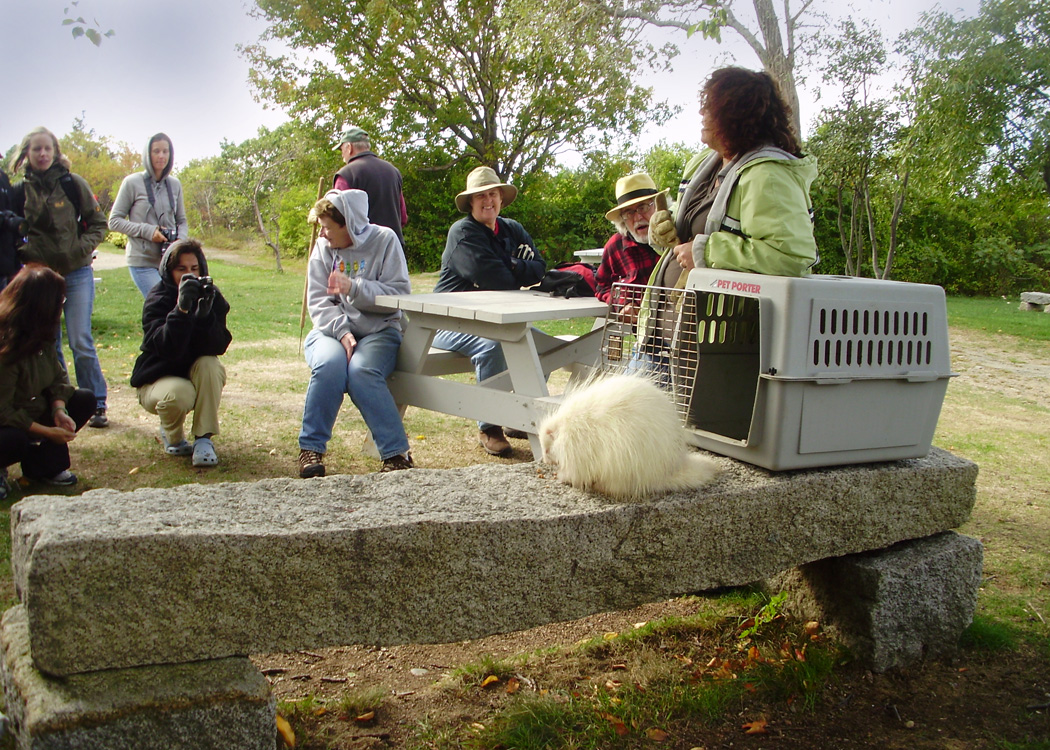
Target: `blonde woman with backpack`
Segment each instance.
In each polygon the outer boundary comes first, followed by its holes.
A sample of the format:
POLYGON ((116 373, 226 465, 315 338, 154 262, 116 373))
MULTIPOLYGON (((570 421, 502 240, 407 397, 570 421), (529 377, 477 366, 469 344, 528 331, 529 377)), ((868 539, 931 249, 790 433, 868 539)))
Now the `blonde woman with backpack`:
MULTIPOLYGON (((65 278, 66 294, 63 310, 78 385, 96 395, 96 411, 87 424, 99 428, 107 426, 107 386, 99 363, 91 328, 95 289, 91 264, 94 251, 107 235, 107 221, 86 181, 69 170, 69 162, 62 154, 57 137, 47 128, 37 127, 25 136, 11 162, 12 172, 16 173, 24 167, 24 179, 20 186, 24 205, 26 240, 20 251, 22 261, 43 263, 65 278)), ((60 362, 65 365, 61 350, 61 330, 60 326, 56 338, 60 362)))

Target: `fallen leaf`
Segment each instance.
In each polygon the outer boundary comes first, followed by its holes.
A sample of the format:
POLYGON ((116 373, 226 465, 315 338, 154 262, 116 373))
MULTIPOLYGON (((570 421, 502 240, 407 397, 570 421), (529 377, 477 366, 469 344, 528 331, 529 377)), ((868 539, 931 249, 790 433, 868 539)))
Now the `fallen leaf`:
POLYGON ((371 721, 375 718, 375 711, 369 711, 354 717, 354 720, 360 723, 365 723, 371 721))
POLYGON ((285 718, 278 714, 276 717, 276 727, 284 742, 287 747, 292 748, 296 748, 296 740, 294 732, 289 723, 285 718))
POLYGON ((414 668, 410 670, 411 674, 415 676, 420 677, 428 674, 428 670, 424 668, 414 668))
POLYGON ((641 622, 635 623, 633 625, 635 629, 639 629, 643 627, 649 623, 646 620, 645 622, 641 622))
POLYGON ((804 626, 804 630, 807 635, 812 636, 816 634, 819 630, 820 626, 819 622, 815 621, 807 621, 804 626))
POLYGON ((646 733, 649 739, 657 742, 661 742, 665 741, 669 738, 669 734, 664 730, 657 728, 650 728, 646 733))
POLYGON ((612 664, 610 668, 615 671, 616 670, 626 670, 628 666, 624 663, 619 663, 615 664, 612 664))
POLYGON ((138 473, 140 469, 140 468, 136 466, 129 470, 128 475, 134 475, 138 473))
POLYGON ((743 724, 742 727, 746 734, 768 734, 768 728, 767 730, 768 721, 763 719, 743 724))
POLYGON ((512 677, 507 681, 506 692, 509 694, 514 694, 519 690, 520 686, 520 679, 512 677))
POLYGON ((611 640, 617 638, 619 634, 618 632, 607 632, 603 636, 605 640, 611 640))
POLYGON ((744 683, 743 687, 747 692, 752 693, 757 693, 757 688, 754 684, 749 682, 750 683, 744 683))
POLYGON ((319 717, 325 715, 328 710, 326 706, 320 706, 314 710, 313 713, 314 716, 319 717))
POLYGON ((481 688, 485 688, 492 684, 499 682, 499 678, 494 675, 490 675, 485 678, 481 684, 481 688))
POLYGON ((476 722, 475 722, 470 725, 472 729, 476 730, 477 731, 482 731, 486 728, 483 724, 476 722))
POLYGON ((608 690, 614 691, 618 690, 622 684, 620 681, 612 680, 611 679, 606 681, 605 686, 608 690))
POLYGON ((629 733, 629 730, 625 724, 617 717, 611 714, 603 714, 602 717, 612 725, 617 735, 623 736, 629 733))

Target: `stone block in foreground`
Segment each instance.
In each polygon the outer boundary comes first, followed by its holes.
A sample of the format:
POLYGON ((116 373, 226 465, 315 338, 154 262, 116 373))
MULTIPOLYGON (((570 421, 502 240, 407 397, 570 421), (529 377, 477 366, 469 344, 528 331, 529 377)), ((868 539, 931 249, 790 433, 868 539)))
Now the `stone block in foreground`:
POLYGON ((60 675, 102 669, 339 645, 450 642, 533 627, 724 585, 746 584, 811 561, 879 548, 957 527, 969 517, 975 498, 976 465, 936 449, 924 458, 887 463, 775 473, 720 457, 723 473, 700 491, 665 495, 645 502, 616 502, 567 487, 539 464, 486 465, 450 470, 421 470, 313 480, 284 479, 127 492, 95 490, 78 497, 35 496, 12 507, 12 562, 16 587, 28 613, 34 662, 44 672, 60 675))
POLYGON ((909 665, 925 657, 955 652, 961 635, 973 620, 983 565, 983 547, 978 540, 951 531, 920 539, 902 542, 885 549, 818 561, 773 578, 773 586, 789 590, 788 609, 800 617, 819 620, 866 665, 877 673, 909 665))
POLYGON ((272 750, 275 746, 275 707, 267 681, 245 657, 174 665, 132 668, 76 675, 60 680, 47 677, 36 670, 31 661, 25 610, 20 606, 7 610, 0 625, 0 669, 10 730, 15 736, 19 750, 233 750, 272 750))

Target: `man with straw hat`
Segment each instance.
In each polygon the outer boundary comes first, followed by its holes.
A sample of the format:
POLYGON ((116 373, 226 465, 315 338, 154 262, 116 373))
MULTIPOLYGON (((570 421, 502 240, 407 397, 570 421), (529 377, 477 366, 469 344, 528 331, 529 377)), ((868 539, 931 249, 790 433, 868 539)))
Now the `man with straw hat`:
MULTIPOLYGON (((483 165, 470 172, 466 181, 466 189, 455 197, 456 208, 468 215, 454 223, 449 230, 435 292, 509 290, 532 286, 541 280, 546 270, 546 264, 527 231, 516 221, 499 216, 501 209, 513 202, 517 195, 516 187, 502 182, 492 168, 483 165)), ((507 366, 500 342, 476 336, 441 330, 432 342, 435 347, 460 353, 471 358, 479 383, 506 370, 507 366)), ((516 430, 505 433, 501 426, 479 421, 479 443, 489 454, 504 456, 513 450, 506 437, 525 438, 526 434, 516 430)))
POLYGON ((617 205, 604 216, 616 226, 617 232, 605 244, 603 255, 596 276, 596 298, 610 304, 613 284, 620 283, 646 285, 661 256, 649 245, 649 222, 655 211, 667 208, 667 190, 658 191, 654 181, 647 173, 635 173, 619 179, 615 188, 617 205))

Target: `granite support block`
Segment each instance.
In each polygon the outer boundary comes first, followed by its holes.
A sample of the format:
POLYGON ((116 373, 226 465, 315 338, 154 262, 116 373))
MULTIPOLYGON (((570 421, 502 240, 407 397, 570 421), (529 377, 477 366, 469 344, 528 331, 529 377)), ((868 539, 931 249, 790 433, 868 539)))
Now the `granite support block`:
POLYGON ((876 673, 911 665, 926 657, 953 653, 958 647, 960 636, 973 620, 982 573, 983 547, 978 540, 953 532, 945 532, 921 539, 905 541, 884 549, 814 562, 773 578, 770 585, 789 592, 786 610, 800 618, 818 620, 862 662, 876 673))
POLYGON ((386 645, 464 640, 566 620, 725 585, 745 584, 808 562, 873 549, 957 527, 968 519, 974 502, 977 466, 936 448, 926 458, 876 464, 775 473, 720 457, 722 475, 697 492, 669 494, 642 502, 617 502, 565 486, 540 464, 492 465, 309 480, 290 479, 132 491, 93 490, 79 497, 39 496, 25 499, 12 508, 12 562, 17 591, 27 610, 35 664, 46 673, 60 675, 103 669, 350 644, 386 645))
POLYGON ((6 711, 18 750, 247 750, 274 750, 276 738, 275 704, 266 680, 247 658, 228 658, 210 661, 92 672, 55 680, 42 674, 32 665, 26 614, 21 605, 5 612, 0 629, 0 678, 3 684, 6 711))

